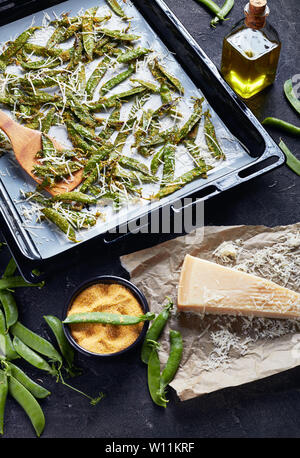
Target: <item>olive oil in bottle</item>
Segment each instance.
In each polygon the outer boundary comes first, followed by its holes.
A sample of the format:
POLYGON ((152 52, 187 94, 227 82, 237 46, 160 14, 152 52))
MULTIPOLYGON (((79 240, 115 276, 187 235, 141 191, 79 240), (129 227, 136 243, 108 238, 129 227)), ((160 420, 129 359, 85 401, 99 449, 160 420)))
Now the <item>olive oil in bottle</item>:
POLYGON ((247 99, 253 96, 269 85, 272 84, 275 78, 281 45, 277 32, 266 20, 270 10, 266 4, 268 0, 250 0, 244 10, 246 18, 244 18, 235 25, 229 34, 224 38, 223 47, 221 70, 223 76, 228 83, 242 98, 247 99))

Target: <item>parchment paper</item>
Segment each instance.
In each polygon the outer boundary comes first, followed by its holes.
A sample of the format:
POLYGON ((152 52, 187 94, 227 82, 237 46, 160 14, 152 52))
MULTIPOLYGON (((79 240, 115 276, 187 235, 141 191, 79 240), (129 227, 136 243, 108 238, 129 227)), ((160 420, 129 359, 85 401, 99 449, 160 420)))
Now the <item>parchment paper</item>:
POLYGON ((300 246, 300 223, 294 225, 271 228, 260 226, 206 227, 189 234, 148 249, 121 257, 121 262, 129 272, 132 280, 145 294, 149 302, 150 309, 155 312, 159 312, 166 296, 173 297, 175 309, 161 338, 160 360, 163 366, 167 360, 169 348, 169 328, 181 330, 184 342, 184 349, 182 362, 175 378, 171 384, 182 401, 227 387, 239 385, 271 375, 294 367, 300 364, 300 322, 293 320, 207 315, 203 316, 192 313, 180 313, 176 311, 177 288, 181 266, 187 253, 241 270, 248 271, 269 279, 289 288, 299 292, 300 246), (218 247, 225 241, 233 241, 237 254, 236 259, 218 256, 218 247), (291 268, 285 269, 287 263, 291 268))

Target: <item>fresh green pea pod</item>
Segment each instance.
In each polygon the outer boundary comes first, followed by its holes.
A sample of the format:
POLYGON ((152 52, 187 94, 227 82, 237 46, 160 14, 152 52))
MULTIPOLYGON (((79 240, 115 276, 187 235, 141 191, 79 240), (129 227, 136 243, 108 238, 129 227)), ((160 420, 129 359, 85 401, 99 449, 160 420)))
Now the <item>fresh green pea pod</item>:
POLYGON ((288 100, 297 112, 300 114, 300 101, 296 96, 293 89, 292 80, 290 79, 284 82, 284 93, 288 100))
POLYGON ((141 352, 141 358, 144 363, 147 364, 153 347, 152 343, 148 341, 157 341, 159 338, 166 324, 170 314, 170 311, 173 307, 173 301, 169 299, 169 301, 164 307, 161 313, 157 315, 148 331, 147 331, 141 352))
POLYGON ((35 287, 39 286, 40 287, 44 286, 43 282, 36 284, 32 284, 27 282, 20 276, 14 276, 16 277, 12 277, 4 278, 0 279, 0 290, 13 289, 17 287, 35 287))
POLYGON ((18 311, 17 307, 16 302, 13 295, 10 291, 2 290, 0 290, 0 301, 3 307, 5 313, 6 323, 8 330, 18 319, 18 311))
POLYGON ((12 376, 9 376, 8 389, 10 394, 18 403, 24 410, 28 416, 33 426, 38 437, 42 434, 45 424, 45 418, 42 410, 39 404, 31 393, 16 379, 12 376))
POLYGON ((50 315, 45 315, 44 318, 46 322, 51 329, 57 341, 59 348, 69 367, 72 367, 74 362, 74 351, 65 336, 62 323, 57 317, 50 315))
POLYGON ((27 376, 27 374, 20 369, 20 368, 13 364, 14 363, 9 362, 8 365, 11 375, 21 383, 35 398, 39 398, 41 399, 46 397, 50 395, 50 391, 49 391, 40 385, 35 382, 27 376))
POLYGON ((13 335, 17 337, 25 344, 32 349, 43 355, 48 357, 51 361, 62 363, 62 358, 61 356, 50 342, 30 330, 23 325, 19 321, 11 327, 11 331, 13 335))
POLYGON ((0 352, 5 358, 9 360, 16 359, 18 358, 18 355, 14 348, 14 347, 9 334, 7 331, 6 327, 5 318, 3 313, 1 309, 0 312, 0 352))
POLYGON ((10 277, 14 275, 17 268, 16 262, 15 262, 14 258, 11 258, 4 272, 3 277, 4 278, 10 277))
POLYGON ((148 383, 148 387, 150 395, 154 403, 162 407, 167 407, 167 401, 160 396, 160 364, 158 352, 157 348, 158 346, 157 342, 153 341, 149 358, 148 363, 148 369, 147 373, 148 383))
POLYGON ((266 117, 262 122, 263 125, 266 125, 272 127, 277 128, 288 133, 292 135, 299 136, 300 136, 300 127, 290 123, 274 117, 266 117))
POLYGON ((56 376, 57 375, 57 371, 48 364, 46 360, 45 360, 38 354, 24 343, 16 336, 15 336, 13 340, 13 343, 14 347, 19 355, 30 364, 39 369, 47 372, 52 375, 56 376))
POLYGON ((67 324, 78 323, 98 323, 114 325, 133 325, 149 320, 153 320, 155 316, 153 313, 147 312, 146 314, 137 316, 125 315, 111 313, 101 312, 88 312, 86 313, 77 313, 69 315, 63 322, 67 324))
POLYGON ((181 333, 178 331, 170 330, 170 351, 168 359, 164 369, 161 374, 160 387, 160 394, 164 399, 164 391, 168 384, 169 385, 174 378, 179 367, 181 361, 183 349, 183 345, 181 333))
POLYGON ((0 370, 0 434, 3 434, 4 420, 5 407, 8 390, 8 379, 6 374, 4 371, 0 370))

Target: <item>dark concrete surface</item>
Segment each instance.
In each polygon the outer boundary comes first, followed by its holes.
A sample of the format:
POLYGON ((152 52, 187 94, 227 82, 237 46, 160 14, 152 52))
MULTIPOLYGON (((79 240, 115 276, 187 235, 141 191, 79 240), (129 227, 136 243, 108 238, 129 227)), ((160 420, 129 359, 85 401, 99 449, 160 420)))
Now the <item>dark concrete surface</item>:
MULTIPOLYGON (((76 387, 94 395, 101 391, 105 392, 106 398, 95 407, 90 406, 88 400, 24 364, 29 374, 36 379, 40 379, 52 392, 52 396, 41 402, 46 418, 44 437, 104 437, 109 438, 170 437, 300 437, 300 367, 266 379, 242 386, 227 389, 186 402, 180 402, 173 391, 169 392, 170 402, 167 409, 161 409, 152 403, 147 392, 146 371, 139 359, 138 350, 125 357, 108 361, 92 361, 79 355, 78 363, 84 370, 84 375, 71 381, 76 387)), ((300 178, 284 166, 209 201, 205 204, 205 222, 209 225, 261 224, 271 226, 300 222, 300 178)), ((55 314, 60 316, 66 299, 78 284, 94 275, 108 273, 126 276, 119 263, 117 253, 103 253, 99 247, 90 259, 78 261, 63 272, 52 276, 41 291, 35 288, 24 289, 16 294, 20 308, 21 321, 32 329, 49 337, 42 318, 43 314, 55 314)), ((297 124, 300 119, 286 101, 283 92, 283 82, 299 71, 299 27, 300 5, 298 0, 270 0, 271 15, 270 19, 280 34, 283 44, 276 82, 250 105, 260 120, 267 116, 275 116, 297 124)), ((165 0, 169 6, 218 67, 220 62, 223 37, 240 17, 246 0, 236 0, 230 19, 214 30, 209 27, 210 14, 194 0, 165 0)), ((34 437, 34 432, 24 412, 10 399, 7 404, 5 420, 5 438, 34 437)), ((166 238, 162 236, 140 235, 133 241, 124 243, 120 249, 127 252, 153 245, 166 238)), ((287 144, 298 156, 296 139, 283 134, 287 144)), ((0 252, 0 265, 4 266, 8 258, 7 250, 0 252)), ((277 142, 280 133, 270 131, 277 142)))

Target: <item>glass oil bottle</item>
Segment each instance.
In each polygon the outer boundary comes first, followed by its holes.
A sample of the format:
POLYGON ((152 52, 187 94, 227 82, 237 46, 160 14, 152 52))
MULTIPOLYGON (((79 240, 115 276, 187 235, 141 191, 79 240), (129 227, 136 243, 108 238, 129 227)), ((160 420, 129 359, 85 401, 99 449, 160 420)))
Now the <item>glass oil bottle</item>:
POLYGON ((223 46, 221 70, 222 75, 235 92, 245 99, 252 97, 269 85, 275 80, 281 45, 278 34, 274 28, 268 23, 266 19, 269 14, 269 9, 267 5, 267 0, 250 0, 244 9, 245 17, 236 24, 231 31, 224 39, 223 46))

